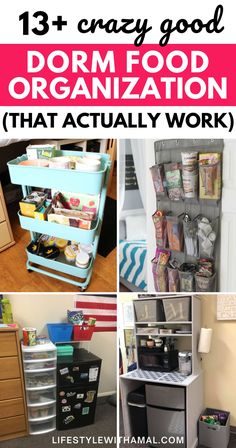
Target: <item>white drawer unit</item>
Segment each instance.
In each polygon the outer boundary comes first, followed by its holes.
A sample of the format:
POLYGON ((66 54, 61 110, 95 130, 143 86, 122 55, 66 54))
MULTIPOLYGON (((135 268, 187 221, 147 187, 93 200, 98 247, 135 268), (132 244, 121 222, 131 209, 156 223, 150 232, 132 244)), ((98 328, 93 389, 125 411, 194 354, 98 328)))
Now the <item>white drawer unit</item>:
POLYGON ((26 372, 30 372, 47 371, 54 370, 56 367, 56 358, 51 358, 53 359, 43 360, 35 360, 25 361, 24 371, 26 372))
POLYGON ((55 430, 56 428, 55 417, 50 417, 52 418, 47 418, 47 420, 45 421, 38 421, 30 422, 29 425, 29 433, 32 435, 38 435, 50 432, 55 430))
POLYGON ((22 345, 23 364, 25 380, 25 385, 27 400, 27 404, 29 427, 29 432, 33 435, 46 433, 55 430, 56 426, 56 346, 50 342, 49 343, 30 347, 22 345))
POLYGON ((54 404, 50 404, 52 405, 39 405, 37 406, 29 407, 28 412, 28 418, 29 422, 40 422, 48 420, 49 417, 55 417, 56 415, 56 405, 54 404))
POLYGON ((39 390, 29 391, 31 390, 26 391, 27 401, 28 408, 29 407, 35 407, 53 404, 54 403, 56 402, 56 396, 55 389, 54 387, 43 390, 45 391, 39 390))

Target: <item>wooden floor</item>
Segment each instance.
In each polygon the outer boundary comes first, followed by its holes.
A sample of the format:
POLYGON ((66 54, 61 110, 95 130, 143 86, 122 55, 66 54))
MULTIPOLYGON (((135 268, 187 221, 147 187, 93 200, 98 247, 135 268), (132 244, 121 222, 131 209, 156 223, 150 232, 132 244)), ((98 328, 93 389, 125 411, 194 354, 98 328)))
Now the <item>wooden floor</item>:
MULTIPOLYGON (((26 268, 26 258, 25 247, 29 244, 30 240, 28 231, 24 230, 20 227, 16 213, 18 206, 14 205, 8 206, 9 216, 11 223, 12 229, 16 244, 10 248, 0 253, 0 292, 78 292, 79 288, 63 281, 57 280, 42 274, 37 273, 33 271, 29 273, 26 268)), ((86 292, 113 292, 117 291, 117 278, 116 273, 117 269, 116 248, 107 257, 97 256, 95 262, 91 280, 86 292)), ((114 172, 111 187, 109 192, 109 196, 116 200, 116 174, 114 172)))

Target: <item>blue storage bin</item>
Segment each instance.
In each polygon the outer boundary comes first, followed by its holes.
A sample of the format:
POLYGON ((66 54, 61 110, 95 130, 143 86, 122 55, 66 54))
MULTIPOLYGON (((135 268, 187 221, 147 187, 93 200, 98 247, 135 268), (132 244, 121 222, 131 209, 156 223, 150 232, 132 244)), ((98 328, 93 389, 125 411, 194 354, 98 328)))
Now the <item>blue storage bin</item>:
MULTIPOLYGON (((19 165, 20 162, 28 159, 27 154, 8 162, 8 167, 12 184, 18 184, 44 188, 50 188, 57 189, 60 191, 64 191, 77 193, 98 194, 100 193, 104 183, 104 177, 107 169, 110 163, 110 156, 107 154, 98 154, 101 158, 101 167, 100 171, 94 172, 87 172, 76 170, 31 166, 19 165)), ((82 157, 87 155, 87 152, 83 153, 76 151, 57 151, 55 156, 78 156, 82 157)))
POLYGON ((65 323, 48 323, 47 325, 49 337, 50 339, 53 343, 70 341, 72 337, 73 328, 73 324, 65 323))
POLYGON ((86 244, 92 244, 99 226, 99 220, 92 222, 92 229, 86 230, 74 227, 46 221, 32 218, 24 216, 18 211, 18 215, 21 226, 23 228, 30 231, 57 237, 78 242, 82 242, 86 244))

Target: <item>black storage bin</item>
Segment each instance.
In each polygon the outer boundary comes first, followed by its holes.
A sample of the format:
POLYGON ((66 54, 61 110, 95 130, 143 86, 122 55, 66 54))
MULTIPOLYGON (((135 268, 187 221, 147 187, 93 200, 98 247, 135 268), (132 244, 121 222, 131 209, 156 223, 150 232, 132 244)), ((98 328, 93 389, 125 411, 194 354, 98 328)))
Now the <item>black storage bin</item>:
POLYGON ((145 347, 138 347, 138 352, 139 368, 146 370, 150 370, 168 372, 172 371, 178 367, 178 350, 173 350, 166 352, 161 351, 156 347, 151 348, 145 347))
POLYGON ((145 386, 141 386, 141 387, 129 393, 127 398, 128 402, 130 419, 131 430, 132 436, 136 438, 143 437, 147 438, 147 426, 146 405, 145 390, 145 386))

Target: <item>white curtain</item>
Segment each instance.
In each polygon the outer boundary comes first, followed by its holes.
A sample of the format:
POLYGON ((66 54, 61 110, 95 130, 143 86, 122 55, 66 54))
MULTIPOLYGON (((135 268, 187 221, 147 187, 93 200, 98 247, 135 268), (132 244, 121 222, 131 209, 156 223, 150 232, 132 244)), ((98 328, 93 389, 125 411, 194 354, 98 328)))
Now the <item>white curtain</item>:
POLYGON ((119 140, 119 211, 121 212, 123 208, 125 197, 125 140, 119 140))
POLYGON ((147 204, 146 195, 146 159, 145 140, 141 139, 131 139, 130 141, 133 157, 136 173, 139 189, 140 194, 142 201, 145 212, 146 210, 146 202, 147 204))

